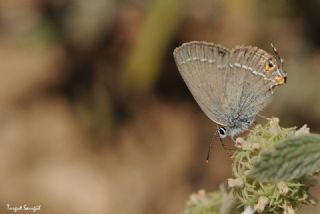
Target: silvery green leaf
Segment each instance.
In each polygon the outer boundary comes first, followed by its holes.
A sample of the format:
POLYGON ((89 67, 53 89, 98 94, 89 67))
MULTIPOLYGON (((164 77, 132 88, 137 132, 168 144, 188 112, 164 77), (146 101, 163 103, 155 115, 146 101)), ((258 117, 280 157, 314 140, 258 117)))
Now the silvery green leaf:
POLYGON ((264 181, 271 181, 276 182, 284 180, 290 180, 312 174, 320 170, 320 135, 313 134, 309 134, 287 139, 277 144, 273 152, 267 152, 262 154, 260 159, 255 162, 253 168, 250 172, 249 175, 257 178, 264 181))

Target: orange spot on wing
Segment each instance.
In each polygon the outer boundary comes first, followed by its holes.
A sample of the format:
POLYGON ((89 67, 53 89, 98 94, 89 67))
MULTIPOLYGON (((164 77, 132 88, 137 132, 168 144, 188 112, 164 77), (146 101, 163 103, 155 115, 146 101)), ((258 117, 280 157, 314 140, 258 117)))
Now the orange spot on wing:
POLYGON ((278 76, 274 78, 277 84, 277 85, 281 85, 285 83, 285 78, 281 76, 278 76))
POLYGON ((271 62, 267 61, 269 62, 266 62, 264 67, 265 71, 270 72, 275 70, 275 65, 271 62))

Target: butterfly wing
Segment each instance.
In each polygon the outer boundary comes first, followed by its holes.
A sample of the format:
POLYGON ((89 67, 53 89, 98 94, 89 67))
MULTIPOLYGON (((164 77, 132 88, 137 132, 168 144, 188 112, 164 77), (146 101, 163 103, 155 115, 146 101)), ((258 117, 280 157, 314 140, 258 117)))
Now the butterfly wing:
POLYGON ((262 50, 256 47, 246 46, 248 47, 240 47, 233 49, 228 64, 228 68, 226 72, 227 77, 226 88, 223 105, 226 112, 229 117, 228 121, 232 121, 232 125, 241 127, 241 123, 251 123, 255 118, 257 114, 263 110, 270 101, 272 96, 272 92, 271 89, 274 83, 272 79, 271 80, 265 70, 265 63, 273 57, 273 56, 262 50))
POLYGON ((174 58, 180 73, 190 91, 204 113, 213 121, 221 125, 228 125, 227 117, 222 106, 222 102, 223 100, 221 96, 224 92, 226 88, 226 84, 223 84, 227 81, 226 70, 229 59, 231 53, 228 49, 216 44, 204 42, 195 42, 184 43, 183 45, 175 49, 174 54, 174 58))

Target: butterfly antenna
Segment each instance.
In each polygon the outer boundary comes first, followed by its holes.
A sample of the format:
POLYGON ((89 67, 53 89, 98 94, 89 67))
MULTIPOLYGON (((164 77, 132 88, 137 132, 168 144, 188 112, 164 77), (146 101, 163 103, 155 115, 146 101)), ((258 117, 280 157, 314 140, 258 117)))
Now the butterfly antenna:
POLYGON ((219 137, 220 142, 223 149, 226 150, 230 150, 230 148, 229 148, 224 144, 223 140, 219 137))
MULTIPOLYGON (((227 151, 230 154, 229 152, 232 151, 234 151, 234 149, 229 148, 224 144, 223 140, 219 135, 218 130, 215 135, 215 138, 218 138, 222 147, 225 150, 223 151, 227 151)), ((212 148, 213 142, 212 140, 209 145, 208 151, 206 159, 206 162, 208 165, 209 161, 209 160, 212 148)))
MULTIPOLYGON (((206 159, 206 162, 208 165, 209 161, 209 160, 212 148, 213 142, 214 140, 212 140, 209 145, 209 147, 206 159)), ((214 139, 217 138, 219 138, 219 139, 221 143, 221 138, 219 136, 219 134, 217 130, 214 136, 214 139)))
POLYGON ((212 148, 213 141, 211 141, 209 145, 208 151, 206 159, 206 164, 210 163, 209 162, 209 160, 212 148))

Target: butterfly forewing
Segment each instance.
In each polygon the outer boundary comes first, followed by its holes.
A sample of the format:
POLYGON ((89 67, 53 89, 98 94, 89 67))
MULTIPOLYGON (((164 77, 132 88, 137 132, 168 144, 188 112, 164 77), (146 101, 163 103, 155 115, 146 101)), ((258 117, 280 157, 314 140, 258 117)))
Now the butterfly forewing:
POLYGON ((180 73, 193 96, 201 108, 210 119, 219 124, 223 125, 227 125, 228 121, 228 118, 225 113, 222 104, 226 86, 225 82, 227 81, 226 70, 230 55, 230 51, 223 47, 212 43, 200 42, 191 42, 182 45, 174 51, 174 57, 180 73))

